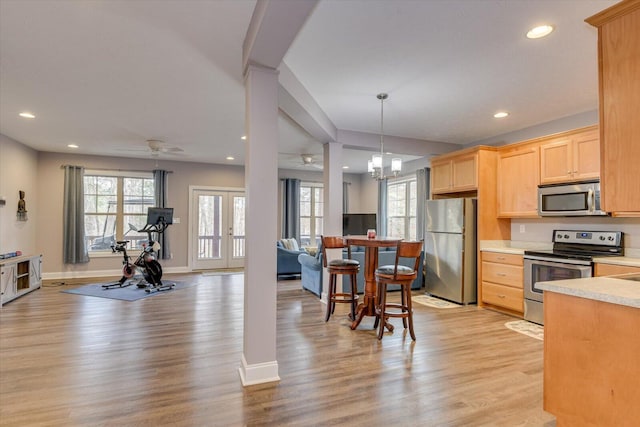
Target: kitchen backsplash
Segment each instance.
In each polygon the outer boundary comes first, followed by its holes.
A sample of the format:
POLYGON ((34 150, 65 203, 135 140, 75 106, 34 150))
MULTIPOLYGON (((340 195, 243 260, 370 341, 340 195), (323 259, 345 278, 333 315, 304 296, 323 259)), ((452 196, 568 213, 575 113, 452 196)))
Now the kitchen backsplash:
POLYGON ((522 219, 512 219, 511 224, 511 240, 516 241, 539 242, 551 242, 553 230, 558 229, 596 231, 622 231, 624 234, 624 244, 625 248, 633 248, 640 249, 640 218, 585 217, 558 217, 556 218, 522 219))

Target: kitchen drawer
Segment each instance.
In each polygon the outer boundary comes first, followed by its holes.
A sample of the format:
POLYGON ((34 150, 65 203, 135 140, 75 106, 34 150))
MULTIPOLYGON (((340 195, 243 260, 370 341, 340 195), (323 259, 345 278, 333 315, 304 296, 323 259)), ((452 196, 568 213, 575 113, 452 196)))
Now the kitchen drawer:
POLYGON ((495 283, 505 285, 516 288, 523 289, 523 267, 521 266, 509 265, 483 261, 482 264, 482 281, 495 283))
POLYGON ((509 264, 514 265, 523 266, 523 256, 518 254, 512 254, 482 251, 482 260, 485 261, 504 264, 509 264))
POLYGON ((523 311, 523 300, 524 302, 523 290, 521 289, 489 283, 483 281, 482 286, 482 300, 484 303, 505 308, 522 313, 523 311))

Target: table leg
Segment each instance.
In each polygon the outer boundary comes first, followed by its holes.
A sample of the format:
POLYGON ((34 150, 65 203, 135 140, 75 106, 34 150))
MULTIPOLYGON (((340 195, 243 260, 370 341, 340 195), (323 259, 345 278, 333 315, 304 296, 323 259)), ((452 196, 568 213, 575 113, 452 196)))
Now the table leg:
POLYGON ((364 271, 365 285, 363 302, 358 305, 356 313, 356 319, 352 322, 351 329, 355 330, 365 316, 375 316, 376 292, 375 271, 378 264, 378 248, 366 246, 365 249, 365 260, 364 271))

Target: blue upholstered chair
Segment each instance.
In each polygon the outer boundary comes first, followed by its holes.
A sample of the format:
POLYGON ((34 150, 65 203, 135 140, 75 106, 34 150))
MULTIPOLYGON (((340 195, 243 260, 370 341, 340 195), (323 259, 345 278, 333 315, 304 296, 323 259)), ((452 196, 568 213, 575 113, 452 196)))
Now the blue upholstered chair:
POLYGON ((322 290, 322 276, 323 268, 321 244, 314 256, 307 253, 301 254, 298 257, 298 261, 301 268, 301 282, 303 289, 309 290, 311 292, 320 297, 322 290))
POLYGON ((277 276, 292 275, 301 275, 301 266, 298 260, 298 256, 302 254, 308 254, 304 249, 300 249, 295 239, 282 239, 277 242, 277 276))

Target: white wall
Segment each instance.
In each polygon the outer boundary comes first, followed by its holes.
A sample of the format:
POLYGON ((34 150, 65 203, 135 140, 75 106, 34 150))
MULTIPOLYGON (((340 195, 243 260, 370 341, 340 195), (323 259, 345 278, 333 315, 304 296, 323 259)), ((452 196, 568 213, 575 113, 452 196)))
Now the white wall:
POLYGON ((37 254, 41 250, 36 239, 36 218, 43 214, 39 206, 38 188, 36 183, 38 155, 36 151, 18 142, 0 134, 0 197, 4 198, 6 202, 5 206, 0 206, 0 253, 14 252, 20 250, 26 255, 37 254), (20 190, 25 191, 25 197, 28 221, 18 221, 16 216, 20 190))
POLYGON ((640 249, 640 218, 585 217, 564 217, 560 218, 518 219, 513 219, 511 223, 511 240, 516 241, 543 242, 551 242, 553 230, 560 229, 595 231, 620 231, 624 232, 624 244, 625 248, 640 249))

